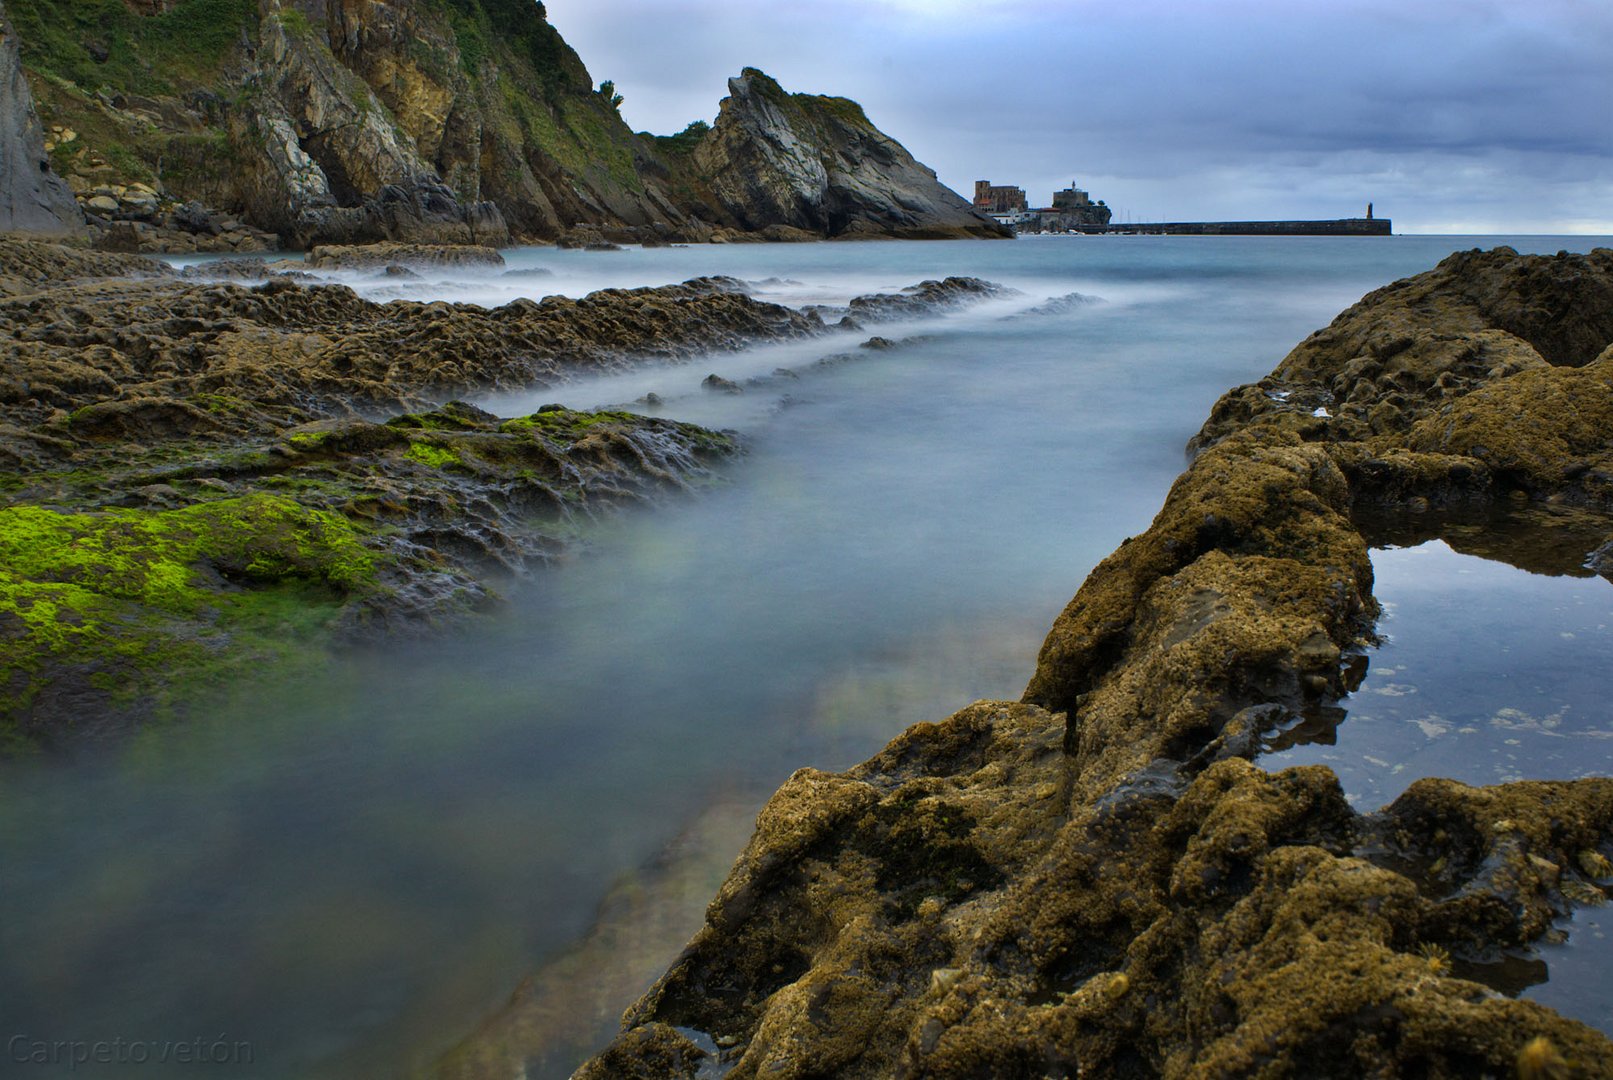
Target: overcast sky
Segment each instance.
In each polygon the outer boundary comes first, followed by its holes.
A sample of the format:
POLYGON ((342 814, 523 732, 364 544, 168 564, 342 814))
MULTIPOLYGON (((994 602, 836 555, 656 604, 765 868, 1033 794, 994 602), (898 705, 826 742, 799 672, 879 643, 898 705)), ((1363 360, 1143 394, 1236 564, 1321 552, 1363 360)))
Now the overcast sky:
POLYGON ((870 119, 963 194, 980 178, 1023 186, 1036 206, 1073 181, 1113 207, 1120 221, 1358 216, 1369 199, 1404 232, 1613 232, 1613 0, 1106 0, 747 0, 547 0, 549 17, 599 80, 613 79, 625 99, 623 115, 635 129, 671 134, 695 119, 713 120, 728 79, 746 65, 763 68, 790 90, 844 95, 862 102, 870 119))

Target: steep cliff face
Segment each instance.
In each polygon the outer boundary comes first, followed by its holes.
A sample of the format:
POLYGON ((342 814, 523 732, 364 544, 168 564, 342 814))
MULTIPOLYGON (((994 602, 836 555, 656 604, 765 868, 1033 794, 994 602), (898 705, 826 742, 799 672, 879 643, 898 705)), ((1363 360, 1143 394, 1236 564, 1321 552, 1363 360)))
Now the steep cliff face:
POLYGON ((748 231, 785 226, 819 235, 960 236, 997 232, 844 99, 789 95, 764 75, 748 70, 734 82, 716 127, 701 138, 659 139, 633 133, 534 0, 10 0, 25 65, 50 132, 43 147, 98 225, 116 223, 145 248, 169 243, 176 229, 237 237, 205 213, 174 214, 184 203, 202 203, 274 232, 292 246, 374 240, 500 244, 511 238, 550 240, 580 225, 601 227, 615 239, 708 239, 717 226, 748 231))
POLYGON ((23 72, 15 35, 0 1, 0 230, 54 234, 72 233, 83 229, 83 217, 65 183, 55 174, 44 149, 43 134, 23 72))
MULTIPOLYGON (((475 198, 475 188, 455 193, 422 155, 419 142, 368 83, 338 58, 332 47, 343 40, 340 7, 323 8, 324 22, 317 26, 303 11, 266 0, 256 48, 243 57, 244 102, 231 124, 231 136, 243 166, 239 171, 240 198, 251 218, 301 246, 318 242, 396 239, 442 243, 506 243, 509 234, 497 206, 475 198)), ((369 5, 381 10, 380 21, 407 32, 383 5, 369 5)), ((430 117, 437 96, 425 96, 418 114, 430 117)), ((382 72, 398 79, 396 65, 382 72)))
POLYGON ((716 124, 694 151, 692 167, 721 211, 746 229, 781 224, 826 236, 875 235, 922 238, 1004 235, 1004 229, 977 214, 964 199, 939 183, 936 174, 872 124, 857 104, 844 98, 786 93, 774 79, 749 67, 728 83, 730 95, 722 101, 716 124))

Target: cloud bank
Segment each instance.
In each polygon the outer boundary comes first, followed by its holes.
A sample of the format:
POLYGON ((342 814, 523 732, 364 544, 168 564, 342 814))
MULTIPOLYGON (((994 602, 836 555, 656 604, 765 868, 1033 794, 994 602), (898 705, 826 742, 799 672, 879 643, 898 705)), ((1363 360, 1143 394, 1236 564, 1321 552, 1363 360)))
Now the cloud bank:
POLYGON ((1613 5, 1575 0, 1539 0, 1527 5, 1486 0, 1430 0, 1413 6, 1366 0, 1091 3, 1084 0, 831 0, 740 4, 719 0, 548 0, 549 15, 599 79, 612 78, 626 98, 623 115, 637 128, 666 133, 714 116, 727 79, 747 65, 763 68, 792 90, 840 94, 860 100, 873 120, 962 192, 978 177, 1025 186, 1037 204, 1074 179, 1131 220, 1352 216, 1370 200, 1404 232, 1613 232, 1613 70, 1603 47, 1613 39, 1613 5))

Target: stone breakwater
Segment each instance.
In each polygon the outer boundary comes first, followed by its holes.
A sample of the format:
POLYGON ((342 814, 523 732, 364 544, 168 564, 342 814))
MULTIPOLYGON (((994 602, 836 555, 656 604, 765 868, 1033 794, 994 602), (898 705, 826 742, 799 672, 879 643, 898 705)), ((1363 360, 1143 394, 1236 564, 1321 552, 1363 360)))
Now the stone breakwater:
POLYGON ((1354 812, 1324 766, 1267 773, 1252 763, 1262 735, 1338 698, 1356 684, 1378 610, 1360 511, 1480 507, 1499 500, 1576 506, 1606 524, 1613 505, 1613 250, 1545 258, 1501 250, 1453 255, 1434 270, 1376 291, 1297 347, 1265 381, 1228 392, 1193 443, 1198 454, 1145 534, 1127 540, 1092 573, 1051 630, 1022 702, 980 702, 939 723, 914 726, 873 759, 842 775, 801 769, 772 797, 693 941, 625 1017, 621 1036, 580 1070, 579 1077, 807 1077, 1280 1076, 1613 1076, 1613 1041, 1585 1025, 1457 976, 1539 940, 1577 904, 1603 903, 1613 885, 1613 779, 1477 787, 1425 778, 1377 813, 1354 812))
MULTIPOLYGON (((555 404, 527 417, 500 418, 453 399, 472 391, 557 386, 576 376, 830 332, 823 317, 753 300, 738 280, 705 277, 677 285, 514 302, 497 309, 446 303, 368 303, 351 290, 259 263, 229 263, 216 272, 260 282, 200 281, 138 256, 97 254, 39 242, 0 239, 0 729, 0 751, 121 731, 145 718, 182 713, 210 694, 230 691, 257 670, 319 663, 332 643, 437 629, 495 601, 498 582, 567 550, 594 515, 695 484, 738 448, 734 435, 618 410, 579 412, 555 404)), ((309 269, 460 260, 464 251, 387 248, 377 251, 323 249, 309 269)), ((901 306, 867 300, 862 322, 919 302, 938 309, 997 291, 986 283, 953 279, 909 289, 901 306)))

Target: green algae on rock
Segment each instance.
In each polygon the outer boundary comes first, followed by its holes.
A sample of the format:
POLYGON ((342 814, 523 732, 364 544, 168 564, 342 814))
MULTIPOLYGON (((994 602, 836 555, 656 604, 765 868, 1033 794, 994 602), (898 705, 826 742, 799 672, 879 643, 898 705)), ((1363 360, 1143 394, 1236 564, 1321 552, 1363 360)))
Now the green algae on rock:
POLYGON ((300 424, 260 450, 227 452, 182 437, 155 451, 81 450, 72 463, 25 472, 16 499, 43 497, 85 506, 113 491, 116 504, 71 514, 22 501, 0 509, 0 552, 5 556, 6 625, 16 643, 4 672, 8 688, 6 721, 16 733, 48 744, 69 737, 77 726, 111 729, 191 702, 197 685, 244 677, 286 649, 300 649, 300 662, 315 663, 331 643, 378 633, 416 633, 446 624, 493 600, 498 580, 563 553, 592 514, 655 498, 657 491, 687 487, 737 447, 731 437, 684 424, 625 413, 563 415, 583 418, 575 425, 509 422, 458 403, 380 424, 354 419, 300 424), (266 613, 294 588, 301 611, 277 624, 266 613))
MULTIPOLYGON (((323 645, 374 635, 432 632, 496 601, 500 582, 570 551, 598 514, 697 486, 740 447, 733 435, 619 410, 581 412, 554 405, 530 416, 502 419, 451 397, 468 391, 562 385, 576 375, 826 334, 823 318, 753 299, 735 279, 710 277, 657 288, 603 290, 580 299, 520 300, 493 311, 468 304, 369 303, 347 288, 276 277, 254 287, 187 279, 148 259, 82 252, 46 243, 0 238, 0 425, 0 503, 20 510, 100 515, 95 520, 168 522, 229 500, 256 500, 347 523, 374 560, 374 586, 337 596, 327 589, 283 635, 307 662, 317 662, 323 645)), ((173 713, 191 694, 190 662, 163 665, 170 646, 200 658, 220 654, 217 667, 240 673, 276 665, 237 662, 272 645, 275 629, 260 618, 261 646, 168 606, 145 607, 123 619, 99 616, 74 641, 108 640, 120 659, 69 662, 72 649, 21 651, 29 659, 7 672, 26 735, 47 742, 72 730, 118 728, 147 715, 173 713), (120 695, 87 694, 93 683, 129 687, 120 695), (173 686, 155 685, 165 669, 173 686)), ((865 317, 943 308, 996 294, 997 287, 969 278, 919 284, 896 297, 864 297, 865 317)), ((43 604, 25 598, 11 629, 56 627, 43 604)), ((335 251, 329 258, 385 262, 419 250, 394 247, 335 251)), ((185 565, 219 556, 203 538, 185 565)), ((438 248, 432 256, 460 260, 466 251, 438 248)), ((99 612, 106 599, 84 599, 99 612)))
MULTIPOLYGON (((800 771, 775 794, 692 943, 624 1018, 624 1035, 577 1074, 588 1079, 718 1071, 733 1077, 1355 1076, 1613 1076, 1613 1040, 1541 1005, 1507 998, 1474 979, 1508 951, 1539 941, 1575 905, 1605 899, 1613 845, 1613 779, 1516 783, 1482 789, 1426 778, 1376 814, 1354 812, 1329 769, 1311 766, 1269 774, 1252 765, 1262 733, 1328 706, 1359 679, 1377 610, 1363 522, 1445 507, 1475 523, 1497 499, 1607 518, 1609 346, 1613 338, 1613 252, 1531 259, 1503 250, 1454 256, 1435 270, 1377 291, 1296 348, 1267 380, 1226 394, 1193 444, 1198 453, 1150 527, 1099 564, 1052 628, 1022 703, 979 702, 938 725, 918 725, 845 775, 800 771)), ((1588 520, 1573 535, 1602 537, 1588 520)))
POLYGON ((7 643, 0 669, 0 729, 12 737, 57 742, 80 728, 104 731, 115 714, 161 714, 205 687, 244 675, 252 666, 324 644, 327 628, 343 605, 378 599, 386 556, 366 542, 366 531, 341 514, 307 508, 282 495, 256 494, 168 510, 106 509, 91 513, 68 513, 26 504, 0 508, 0 632, 7 643))

